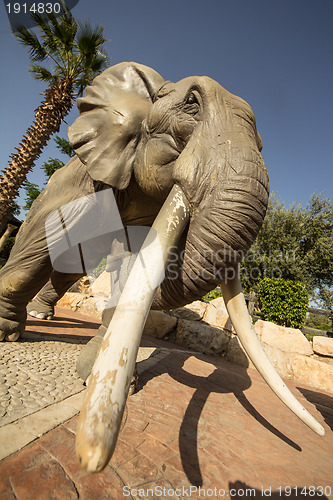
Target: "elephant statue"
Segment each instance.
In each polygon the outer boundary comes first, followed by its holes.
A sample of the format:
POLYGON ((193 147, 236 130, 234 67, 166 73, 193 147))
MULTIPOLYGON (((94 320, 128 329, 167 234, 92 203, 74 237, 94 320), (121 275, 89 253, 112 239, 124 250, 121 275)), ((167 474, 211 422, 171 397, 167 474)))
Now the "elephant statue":
MULTIPOLYGON (((244 100, 232 94, 209 77, 189 77, 175 83, 165 80, 154 70, 137 63, 120 63, 100 73, 78 101, 80 115, 68 130, 69 140, 77 155, 51 177, 46 188, 36 200, 20 230, 8 262, 0 272, 0 339, 16 341, 24 329, 27 304, 31 313, 41 317, 52 317, 54 304, 83 273, 79 268, 72 272, 52 267, 45 227, 50 215, 80 198, 112 188, 123 226, 152 226, 160 240, 163 258, 156 263, 153 253, 150 273, 160 273, 162 264, 165 278, 155 287, 142 286, 142 298, 136 299, 142 280, 135 262, 129 278, 128 299, 137 305, 134 311, 125 314, 115 312, 109 327, 110 315, 105 315, 103 334, 111 328, 121 330, 122 339, 114 341, 121 355, 116 359, 117 369, 107 373, 101 384, 100 374, 112 366, 110 359, 99 360, 109 351, 103 343, 89 380, 82 424, 78 431, 79 439, 78 454, 81 465, 88 470, 99 470, 105 466, 112 452, 129 386, 139 340, 133 345, 133 336, 140 337, 149 308, 166 310, 179 307, 198 299, 220 284, 230 316, 240 340, 254 364, 273 390, 303 421, 320 435, 325 431, 290 393, 268 360, 250 324, 240 284, 238 266, 258 234, 265 215, 269 193, 268 174, 261 154, 262 144, 252 109, 244 100), (105 401, 92 416, 94 394, 108 384, 117 383, 122 378, 122 389, 113 387, 113 394, 117 393, 116 403, 112 398, 112 391, 107 393, 107 400, 116 412, 111 419, 117 430, 110 432, 111 425, 98 426, 101 408, 106 408, 105 401), (103 435, 91 437, 95 430, 103 435)), ((110 253, 110 239, 96 237, 94 246, 98 259, 110 253)), ((73 209, 70 215, 70 225, 78 224, 89 210, 89 202, 81 209, 73 209)), ((55 243, 64 237, 52 227, 55 243)), ((63 260, 70 262, 73 254, 64 252, 63 260)), ((102 342, 109 342, 111 336, 107 333, 102 342)))

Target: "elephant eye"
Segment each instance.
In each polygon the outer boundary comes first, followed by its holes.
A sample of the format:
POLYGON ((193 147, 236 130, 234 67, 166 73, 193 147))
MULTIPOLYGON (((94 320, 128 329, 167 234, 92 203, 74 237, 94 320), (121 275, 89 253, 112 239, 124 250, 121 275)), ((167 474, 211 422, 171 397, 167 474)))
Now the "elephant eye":
POLYGON ((198 101, 194 93, 192 92, 191 91, 188 95, 185 103, 188 104, 198 104, 198 101))
POLYGON ((193 115, 197 114, 200 109, 200 106, 198 98, 196 94, 196 92, 191 91, 185 98, 184 102, 183 111, 188 114, 193 115))

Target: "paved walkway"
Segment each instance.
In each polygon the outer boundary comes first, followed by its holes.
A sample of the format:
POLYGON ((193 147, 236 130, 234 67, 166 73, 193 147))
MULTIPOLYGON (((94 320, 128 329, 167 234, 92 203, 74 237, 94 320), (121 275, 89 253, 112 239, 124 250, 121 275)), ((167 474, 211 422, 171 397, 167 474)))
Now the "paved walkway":
POLYGON ((166 342, 144 338, 139 358, 140 390, 128 400, 117 448, 108 467, 99 474, 88 474, 80 470, 75 459, 75 429, 84 389, 73 368, 80 349, 99 328, 95 321, 78 314, 58 309, 54 322, 31 319, 23 342, 0 344, 0 409, 0 500, 58 499, 181 498, 333 498, 333 396, 288 383, 289 388, 326 429, 325 438, 318 437, 301 422, 280 402, 254 370, 241 368, 222 359, 186 351, 166 342))

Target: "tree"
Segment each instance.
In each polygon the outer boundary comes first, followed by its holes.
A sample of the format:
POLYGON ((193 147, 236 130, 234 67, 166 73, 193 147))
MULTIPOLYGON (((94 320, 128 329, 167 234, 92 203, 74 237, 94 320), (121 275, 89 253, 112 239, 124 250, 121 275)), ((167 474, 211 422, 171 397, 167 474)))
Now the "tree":
POLYGON ((294 205, 287 209, 274 194, 270 199, 266 217, 257 239, 242 263, 241 274, 243 286, 246 292, 252 290, 257 291, 258 282, 264 278, 282 278, 302 282, 306 287, 312 299, 318 299, 325 307, 329 307, 329 300, 332 300, 333 272, 333 203, 328 199, 316 194, 312 196, 306 208, 299 205, 294 205))
MULTIPOLYGON (((42 190, 37 184, 32 183, 26 180, 23 185, 26 192, 25 204, 23 207, 24 210, 28 212, 34 200, 38 197, 42 190)), ((49 158, 49 160, 43 164, 41 168, 44 172, 46 176, 46 180, 44 184, 46 184, 53 173, 63 167, 65 164, 62 160, 55 158, 49 158)), ((75 151, 71 147, 67 140, 56 135, 54 140, 55 140, 57 149, 71 158, 75 155, 75 151)))
POLYGON ((21 25, 15 28, 14 34, 22 45, 28 48, 31 64, 29 70, 35 78, 49 84, 44 93, 44 99, 40 106, 35 110, 35 119, 32 126, 28 130, 15 154, 11 155, 11 159, 0 180, 0 221, 4 218, 26 177, 52 134, 58 131, 61 123, 72 107, 76 96, 81 95, 85 87, 91 83, 92 79, 106 67, 108 58, 101 47, 106 40, 103 36, 103 27, 92 28, 88 23, 78 24, 65 4, 61 2, 61 14, 57 17, 53 14, 43 14, 33 13, 32 16, 37 25, 38 36, 32 29, 28 29, 21 25), (44 61, 48 63, 49 68, 39 64, 44 61))
POLYGON ((6 224, 3 231, 1 231, 0 238, 0 269, 2 266, 2 260, 7 260, 12 247, 15 241, 15 237, 13 236, 22 222, 15 218, 20 215, 20 207, 17 203, 13 202, 10 208, 6 218, 6 224))
POLYGON ((29 211, 32 204, 39 195, 41 192, 41 190, 37 184, 29 182, 30 181, 25 181, 23 185, 24 189, 26 193, 25 206, 24 204, 23 209, 27 212, 29 211))

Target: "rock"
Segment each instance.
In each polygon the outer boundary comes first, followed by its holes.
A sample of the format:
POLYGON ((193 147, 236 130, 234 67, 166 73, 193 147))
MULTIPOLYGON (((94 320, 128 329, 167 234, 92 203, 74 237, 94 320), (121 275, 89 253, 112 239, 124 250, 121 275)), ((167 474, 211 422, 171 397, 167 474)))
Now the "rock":
MULTIPOLYGON (((272 364, 281 377, 291 380, 294 378, 291 362, 294 355, 280 350, 274 346, 266 344, 263 347, 266 354, 272 364)), ((230 341, 226 357, 226 360, 247 368, 251 368, 255 369, 255 367, 243 348, 238 338, 235 335, 230 341)))
POLYGON ((68 290, 68 292, 73 293, 80 293, 86 295, 91 295, 90 284, 91 286, 90 280, 88 276, 85 276, 81 278, 71 286, 68 290))
POLYGON ((333 365, 322 362, 315 358, 295 354, 292 358, 291 366, 294 374, 294 379, 300 381, 305 384, 318 390, 333 393, 333 365))
POLYGON ((157 338, 162 338, 173 331, 177 324, 177 319, 174 317, 164 313, 160 311, 150 311, 145 325, 143 333, 146 335, 157 338))
POLYGON ((196 321, 190 321, 182 319, 178 321, 176 336, 176 343, 199 352, 206 354, 213 354, 221 355, 227 352, 227 350, 230 338, 225 332, 218 328, 206 325, 196 321))
POLYGON ((67 292, 57 303, 58 306, 61 307, 75 311, 79 310, 80 306, 85 298, 86 298, 86 296, 82 294, 73 292, 67 292))
POLYGON ((91 286, 92 294, 103 295, 107 297, 108 297, 110 293, 111 284, 110 279, 110 273, 103 271, 96 279, 91 286))
POLYGON ((67 292, 57 303, 58 306, 64 308, 69 309, 73 311, 79 311, 83 314, 91 315, 100 320, 103 312, 97 308, 95 298, 79 293, 75 293, 67 292))
POLYGON ((234 329, 228 314, 226 308, 223 298, 219 297, 209 302, 207 305, 205 313, 203 320, 210 325, 227 330, 230 332, 235 333, 234 329))
POLYGON ((295 354, 281 350, 274 346, 267 344, 263 344, 263 347, 266 354, 273 366, 281 377, 291 380, 295 377, 292 369, 292 360, 295 354))
POLYGON ((92 295, 91 288, 91 282, 89 277, 87 276, 85 276, 79 280, 78 285, 78 291, 83 294, 90 295, 92 295))
POLYGON ((231 362, 246 368, 255 368, 253 364, 244 350, 241 344, 236 336, 233 336, 230 340, 227 351, 226 357, 225 359, 231 362))
POLYGON ((171 315, 179 319, 191 320, 192 321, 197 321, 201 320, 204 316, 207 307, 207 303, 198 300, 186 305, 186 306, 169 311, 171 315))
POLYGON ((315 353, 321 355, 331 357, 333 357, 333 338, 324 337, 320 336, 314 336, 313 339, 313 349, 315 353))
POLYGON ((108 301, 110 296, 111 288, 110 273, 103 271, 100 275, 92 284, 90 288, 93 296, 96 302, 96 306, 98 310, 102 312, 106 305, 108 301))
POLYGON ((261 342, 265 346, 266 344, 289 353, 296 353, 311 356, 313 352, 310 342, 305 337, 300 330, 291 328, 282 327, 266 321, 258 320, 255 325, 254 328, 261 342))
POLYGON ((97 318, 97 319, 101 319, 103 310, 97 307, 95 298, 93 297, 86 297, 81 307, 80 306, 80 311, 84 314, 91 315, 97 318))

